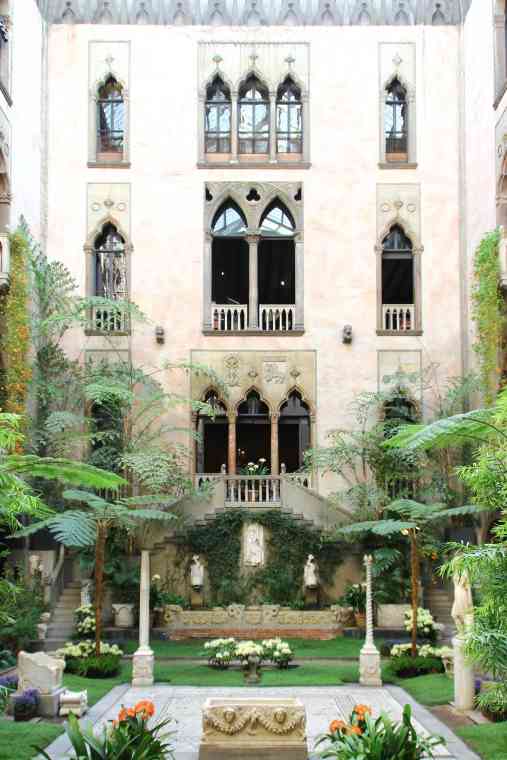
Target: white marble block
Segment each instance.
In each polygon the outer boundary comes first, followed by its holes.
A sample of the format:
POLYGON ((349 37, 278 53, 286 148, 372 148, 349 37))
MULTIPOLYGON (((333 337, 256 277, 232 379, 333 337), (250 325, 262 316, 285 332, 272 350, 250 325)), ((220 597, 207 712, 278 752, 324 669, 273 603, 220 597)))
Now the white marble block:
POLYGON ((152 650, 148 647, 141 647, 133 654, 132 681, 132 686, 137 687, 145 687, 153 685, 154 681, 154 655, 152 650))
POLYGON ((20 650, 18 657, 18 674, 19 678, 18 693, 30 689, 37 689, 41 695, 49 695, 61 688, 63 673, 65 666, 65 661, 51 656, 43 652, 29 653, 20 650))
POLYGON ((87 695, 87 691, 75 692, 67 690, 60 697, 60 708, 59 715, 63 717, 72 713, 78 717, 82 717, 88 709, 87 695))

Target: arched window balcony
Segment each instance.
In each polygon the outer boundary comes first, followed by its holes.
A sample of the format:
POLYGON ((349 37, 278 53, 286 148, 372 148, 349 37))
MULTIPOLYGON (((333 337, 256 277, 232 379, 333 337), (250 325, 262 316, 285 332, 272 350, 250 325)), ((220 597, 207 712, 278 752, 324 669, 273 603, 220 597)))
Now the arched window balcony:
POLYGON ((381 282, 380 286, 381 306, 381 315, 380 332, 397 333, 412 333, 420 330, 420 320, 418 307, 420 286, 418 281, 419 269, 417 258, 420 252, 419 250, 414 251, 412 243, 400 225, 394 224, 382 241, 381 252, 381 282))

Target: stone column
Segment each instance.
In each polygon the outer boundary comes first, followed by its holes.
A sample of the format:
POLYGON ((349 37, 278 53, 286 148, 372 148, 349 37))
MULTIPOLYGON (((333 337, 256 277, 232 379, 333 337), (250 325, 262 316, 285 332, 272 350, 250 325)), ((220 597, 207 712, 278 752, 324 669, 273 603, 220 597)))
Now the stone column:
POLYGON ((373 613, 372 590, 371 568, 373 559, 371 555, 365 555, 364 562, 366 569, 366 635, 365 642, 360 653, 360 684, 368 686, 382 686, 380 662, 380 655, 374 643, 373 630, 373 613))
POLYGON ((270 91, 269 98, 270 102, 269 121, 269 163, 276 163, 277 159, 277 153, 276 146, 277 148, 276 131, 276 91, 270 91))
POLYGON ((279 432, 278 427, 280 414, 276 413, 272 413, 270 418, 271 424, 271 475, 279 475, 279 432))
POLYGON ((258 329, 258 314, 259 310, 258 295, 258 248, 259 236, 255 235, 249 235, 246 237, 249 247, 249 300, 248 323, 249 329, 258 329))
POLYGON ((140 597, 139 612, 139 646, 133 657, 132 686, 137 687, 143 687, 152 686, 154 682, 153 669, 154 671, 154 655, 149 645, 150 625, 150 609, 149 605, 150 597, 150 552, 142 549, 141 557, 140 597))
MULTIPOLYGON (((199 445, 203 445, 199 440, 199 442, 192 436, 190 448, 190 457, 189 470, 192 481, 194 484, 196 474, 199 445)), ((199 429, 199 424, 202 418, 195 412, 191 414, 191 430, 201 432, 199 429)))
POLYGON ((209 230, 204 230, 204 248, 203 271, 203 328, 206 330, 211 330, 213 326, 212 323, 211 306, 212 284, 212 250, 213 238, 209 230))
POLYGON ((231 94, 231 163, 238 163, 238 92, 234 90, 231 94))
POLYGON ((304 330, 304 244, 301 232, 294 240, 295 250, 295 326, 296 330, 304 330))
POLYGON ((310 129, 309 106, 309 98, 308 93, 302 93, 302 130, 303 128, 302 137, 302 158, 304 162, 310 162, 310 129))
POLYGON ((474 706, 475 690, 474 672, 472 666, 467 662, 464 652, 465 640, 462 636, 458 635, 452 639, 454 655, 454 705, 457 710, 463 711, 472 710, 474 706))
POLYGON ((236 474, 236 461, 237 457, 236 446, 236 418, 237 420, 236 412, 231 412, 228 416, 228 472, 230 476, 236 474))
POLYGON ((206 115, 205 111, 206 107, 205 103, 206 99, 206 92, 200 92, 198 98, 198 162, 201 164, 205 162, 205 115, 206 115))

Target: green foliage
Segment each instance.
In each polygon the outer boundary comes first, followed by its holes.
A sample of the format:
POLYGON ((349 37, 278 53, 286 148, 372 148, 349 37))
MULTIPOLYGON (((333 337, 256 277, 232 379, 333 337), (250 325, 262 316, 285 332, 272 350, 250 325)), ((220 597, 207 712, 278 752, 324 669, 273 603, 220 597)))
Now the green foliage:
POLYGON ((366 589, 365 584, 356 583, 354 584, 348 584, 342 596, 337 600, 337 604, 346 607, 352 607, 355 612, 364 613, 366 608, 366 589))
POLYGON ((93 655, 81 658, 70 658, 66 664, 66 671, 87 678, 109 678, 117 675, 120 669, 121 661, 121 656, 113 654, 101 654, 99 657, 93 655))
POLYGON ((495 722, 503 721, 507 720, 507 684, 503 683, 492 683, 488 684, 483 684, 483 688, 481 692, 476 698, 476 705, 486 716, 495 722))
POLYGON ((0 646, 14 653, 25 646, 30 641, 37 638, 37 625, 44 610, 42 585, 39 578, 21 574, 16 580, 12 571, 6 571, 5 577, 0 578, 0 646))
POLYGON ((113 595, 113 603, 128 603, 137 604, 139 600, 140 572, 139 562, 133 564, 128 557, 112 557, 105 567, 105 576, 113 595))
POLYGON ((405 704, 401 722, 397 723, 383 713, 375 721, 367 714, 358 718, 359 705, 352 713, 349 725, 340 726, 341 721, 332 721, 330 733, 319 738, 316 746, 327 745, 318 755, 322 758, 336 758, 336 760, 420 760, 424 758, 435 758, 434 749, 445 743, 441 737, 434 736, 420 737, 412 723, 411 708, 405 704))
POLYGON ((211 588, 212 602, 224 606, 233 603, 244 603, 251 598, 260 598, 265 602, 290 605, 296 602, 301 595, 304 564, 309 553, 317 557, 320 573, 324 582, 330 579, 335 567, 342 559, 343 554, 337 542, 324 544, 319 534, 279 511, 271 510, 264 512, 229 511, 216 516, 211 526, 193 526, 185 532, 182 542, 189 551, 206 556, 211 588), (245 578, 240 577, 241 534, 243 526, 247 521, 261 524, 268 532, 268 557, 265 567, 245 578))
POLYGON ((500 265, 498 253, 500 236, 499 230, 495 230, 484 237, 480 243, 475 253, 474 264, 474 277, 471 294, 472 306, 472 317, 475 323, 477 335, 474 347, 479 362, 484 398, 488 404, 492 403, 497 388, 500 371, 498 364, 498 353, 500 349, 505 321, 505 316, 502 296, 500 290, 500 265))
POLYGON ((391 658, 386 669, 386 675, 402 678, 410 678, 433 673, 440 673, 444 672, 444 666, 441 659, 437 657, 425 657, 421 656, 413 657, 408 655, 404 656, 399 656, 391 658))

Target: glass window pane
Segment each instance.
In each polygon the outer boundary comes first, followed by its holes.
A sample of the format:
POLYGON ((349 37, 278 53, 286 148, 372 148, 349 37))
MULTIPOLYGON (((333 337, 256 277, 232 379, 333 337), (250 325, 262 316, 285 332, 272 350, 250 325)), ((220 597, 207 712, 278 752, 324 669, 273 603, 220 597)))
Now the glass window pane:
POLYGON ((299 132, 301 129, 301 104, 295 104, 290 107, 289 112, 289 122, 291 131, 299 132))
POLYGON ((206 107, 205 120, 205 127, 206 131, 215 131, 217 127, 217 110, 215 106, 207 105, 206 107))
POLYGON ((290 141, 290 152, 293 153, 301 153, 302 151, 302 142, 300 138, 292 138, 290 141))
POLYGON ((223 105, 218 107, 217 112, 217 116, 218 130, 221 132, 230 132, 231 114, 231 110, 229 105, 223 105))
POLYGON ((289 142, 287 138, 283 137, 278 137, 277 142, 277 152, 280 153, 285 153, 289 152, 289 142))
POLYGON ((253 133, 253 106, 241 104, 240 108, 239 117, 239 128, 240 132, 247 133, 253 133))
POLYGON ((249 139, 240 139, 239 142, 239 152, 248 154, 253 152, 253 141, 249 139))
POLYGON ((285 105, 278 104, 277 109, 277 129, 283 132, 287 132, 289 128, 289 106, 285 105))
POLYGON ((216 138, 211 136, 207 136, 206 139, 206 152, 210 153, 214 153, 217 152, 217 140, 216 138))
POLYGON ((221 138, 218 142, 219 147, 218 149, 220 153, 229 153, 230 151, 230 140, 227 136, 227 138, 221 138))
POLYGON ((268 141, 266 140, 257 140, 255 143, 255 148, 254 152, 257 154, 258 153, 267 153, 269 152, 268 141))
POLYGON ((243 233, 246 228, 245 221, 237 209, 232 205, 227 205, 219 214, 213 225, 213 230, 216 234, 225 235, 235 235, 243 233))
POLYGON ((255 106, 254 119, 254 127, 256 132, 261 132, 263 133, 269 131, 269 124, 268 109, 266 105, 262 104, 255 106))

